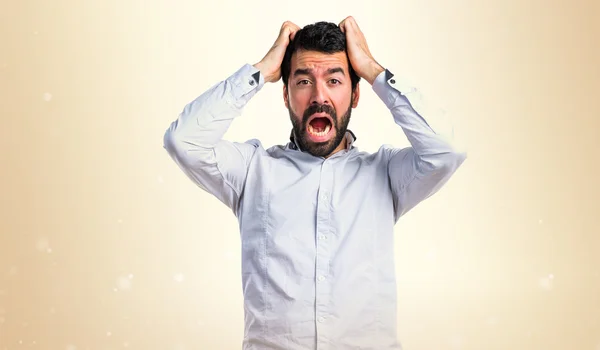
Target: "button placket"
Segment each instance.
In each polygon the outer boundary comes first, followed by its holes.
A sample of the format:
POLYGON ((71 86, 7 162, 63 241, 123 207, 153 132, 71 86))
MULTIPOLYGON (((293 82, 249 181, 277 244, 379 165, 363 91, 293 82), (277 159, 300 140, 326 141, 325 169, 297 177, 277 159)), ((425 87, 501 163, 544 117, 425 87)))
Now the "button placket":
MULTIPOLYGON (((331 165, 329 161, 325 160, 321 165, 320 184, 318 191, 317 204, 317 226, 316 255, 315 284, 316 306, 315 313, 316 319, 319 324, 325 323, 327 317, 330 312, 328 308, 330 304, 330 288, 326 277, 329 273, 329 267, 331 256, 331 242, 327 239, 328 233, 332 230, 330 221, 331 213, 331 190, 333 183, 333 178, 331 165)), ((328 335, 324 326, 317 325, 317 344, 327 343, 328 335)))

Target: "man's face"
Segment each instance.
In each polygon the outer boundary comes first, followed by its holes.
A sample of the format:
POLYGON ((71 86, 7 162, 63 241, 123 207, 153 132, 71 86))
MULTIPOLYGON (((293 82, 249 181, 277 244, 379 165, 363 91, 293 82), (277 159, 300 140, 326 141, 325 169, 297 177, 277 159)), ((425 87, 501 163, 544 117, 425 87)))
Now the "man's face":
POLYGON ((346 53, 340 52, 329 54, 313 51, 299 50, 292 56, 290 73, 287 89, 284 85, 284 98, 285 104, 289 111, 291 121, 301 149, 310 153, 315 156, 327 157, 344 148, 345 144, 343 141, 351 115, 351 109, 356 107, 359 95, 358 85, 353 95, 346 53))

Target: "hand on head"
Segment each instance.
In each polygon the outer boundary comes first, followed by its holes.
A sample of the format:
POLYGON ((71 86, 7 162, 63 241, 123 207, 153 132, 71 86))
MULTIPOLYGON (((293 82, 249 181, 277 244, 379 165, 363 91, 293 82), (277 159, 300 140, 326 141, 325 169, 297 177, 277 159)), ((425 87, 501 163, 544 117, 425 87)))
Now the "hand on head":
MULTIPOLYGON (((340 30, 346 35, 346 48, 350 64, 358 76, 366 80, 372 85, 376 77, 384 68, 377 63, 370 51, 364 35, 360 29, 356 21, 352 16, 348 16, 338 24, 340 30)), ((253 66, 260 70, 266 82, 277 82, 281 77, 281 65, 285 55, 287 47, 294 38, 300 27, 291 21, 286 21, 282 25, 277 38, 272 46, 262 60, 253 66)))
POLYGON ((265 82, 277 82, 281 77, 281 64, 284 58, 288 44, 293 40, 297 31, 300 30, 300 27, 289 21, 283 23, 278 36, 273 45, 261 61, 254 65, 258 69, 260 70, 262 75, 264 76, 265 82))

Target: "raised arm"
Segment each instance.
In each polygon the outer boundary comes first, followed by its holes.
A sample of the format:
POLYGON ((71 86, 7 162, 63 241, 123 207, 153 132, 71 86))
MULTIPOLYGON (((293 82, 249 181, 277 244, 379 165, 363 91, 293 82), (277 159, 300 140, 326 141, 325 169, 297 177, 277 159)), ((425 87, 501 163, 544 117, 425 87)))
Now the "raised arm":
POLYGON ((223 136, 234 119, 240 116, 245 105, 264 86, 264 80, 257 69, 251 65, 245 64, 231 76, 213 86, 191 102, 187 104, 176 120, 171 123, 164 135, 164 147, 170 156, 185 174, 197 185, 223 202, 235 212, 247 173, 247 167, 259 143, 254 140, 242 143, 224 140, 223 136))
MULTIPOLYGON (((438 191, 451 177, 466 158, 466 152, 453 145, 450 131, 444 129, 442 133, 433 129, 423 116, 433 121, 443 116, 433 109, 428 110, 420 91, 405 80, 399 77, 395 77, 388 69, 377 76, 372 87, 375 92, 390 110, 396 124, 400 126, 410 143, 411 147, 399 148, 388 148, 389 153, 388 172, 391 188, 394 195, 395 219, 397 220, 415 206, 438 191)), ((438 121, 437 125, 444 125, 438 121)))
POLYGON ((242 114, 243 109, 253 96, 268 82, 274 82, 280 79, 280 67, 287 45, 299 27, 290 22, 285 22, 282 27, 275 43, 261 61, 253 65, 246 64, 228 78, 214 85, 194 100, 187 104, 176 120, 171 123, 164 135, 164 148, 179 167, 194 183, 226 204, 236 214, 247 174, 249 163, 260 145, 259 140, 251 140, 242 143, 224 140, 223 137, 234 119, 242 114))
POLYGON ((466 158, 466 153, 458 151, 454 146, 450 144, 450 139, 434 131, 424 118, 424 111, 423 99, 419 90, 412 86, 405 84, 405 80, 395 76, 389 71, 378 64, 371 54, 364 36, 354 19, 350 16, 343 20, 339 26, 346 35, 348 55, 350 62, 357 73, 371 84, 375 92, 390 110, 397 125, 401 126, 412 147, 400 148, 387 147, 388 155, 388 172, 391 189, 394 195, 394 209, 396 221, 403 215, 422 201, 437 192, 450 178, 466 158))

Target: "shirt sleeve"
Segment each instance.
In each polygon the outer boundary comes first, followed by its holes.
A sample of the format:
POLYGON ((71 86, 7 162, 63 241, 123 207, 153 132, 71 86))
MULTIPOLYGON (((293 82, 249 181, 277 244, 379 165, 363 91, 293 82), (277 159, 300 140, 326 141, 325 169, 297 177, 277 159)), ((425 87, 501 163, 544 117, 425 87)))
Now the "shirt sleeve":
POLYGON ((237 215, 239 201, 247 175, 248 166, 257 148, 261 146, 259 141, 254 139, 242 143, 224 140, 223 137, 234 119, 240 115, 248 102, 264 85, 264 78, 254 66, 245 64, 229 77, 213 86, 185 106, 177 118, 170 124, 163 137, 163 146, 178 166, 194 183, 226 204, 237 215))
POLYGON ((444 119, 442 110, 433 108, 433 105, 427 103, 419 90, 407 80, 396 77, 387 68, 377 76, 372 87, 374 91, 390 110, 396 124, 400 126, 412 146, 400 148, 388 147, 388 172, 391 189, 394 196, 394 209, 396 221, 419 203, 437 192, 450 178, 465 160, 467 156, 466 151, 457 147, 451 125, 444 119), (447 126, 434 129, 430 124, 440 126, 447 126))

